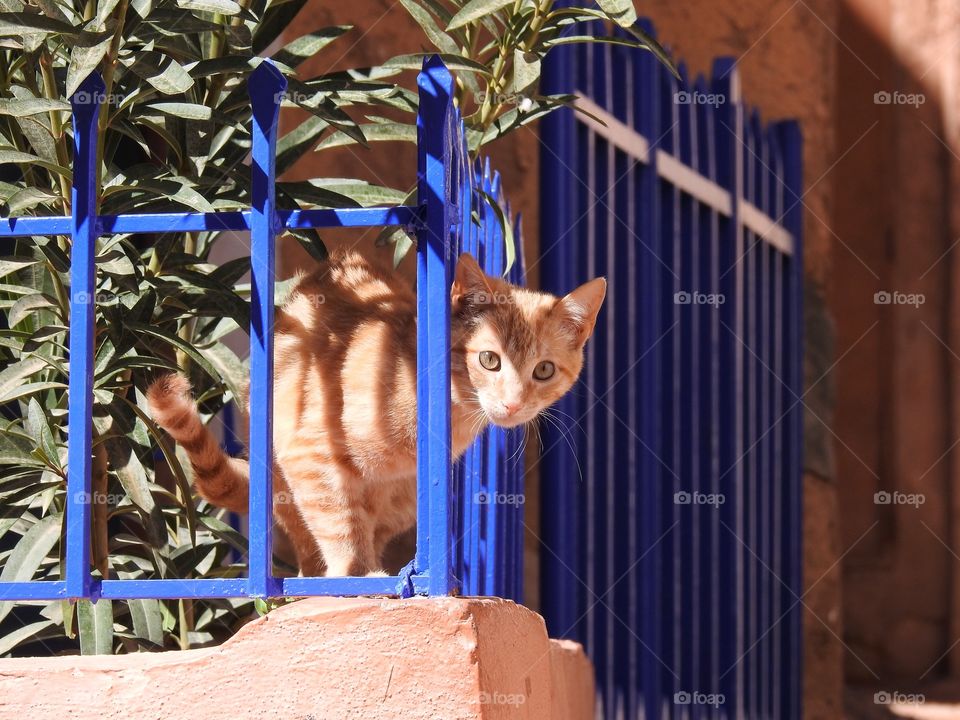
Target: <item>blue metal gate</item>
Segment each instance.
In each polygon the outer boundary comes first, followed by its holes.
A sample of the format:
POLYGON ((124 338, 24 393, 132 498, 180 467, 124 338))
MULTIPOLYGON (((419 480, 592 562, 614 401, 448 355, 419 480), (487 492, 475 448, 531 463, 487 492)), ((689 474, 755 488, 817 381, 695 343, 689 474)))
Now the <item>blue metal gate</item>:
POLYGON ((711 82, 673 79, 650 54, 618 46, 567 46, 549 57, 545 91, 578 93, 579 113, 563 110, 542 122, 542 276, 544 289, 557 292, 597 275, 606 275, 610 289, 579 385, 560 405, 565 427, 545 433, 542 463, 542 608, 552 635, 583 641, 598 673, 598 718, 694 717, 795 718, 800 716, 801 566, 801 184, 801 136, 795 122, 765 124, 744 111, 733 61, 716 61, 711 82))
MULTIPOLYGON (((52 235, 70 237, 70 331, 67 493, 63 571, 52 576, 0 580, 0 600, 264 597, 318 595, 490 594, 520 599, 522 506, 497 503, 496 497, 522 495, 522 462, 515 462, 522 431, 488 427, 455 468, 451 462, 450 293, 455 263, 462 250, 472 252, 489 274, 505 274, 510 243, 507 205, 496 172, 471 164, 461 115, 453 100, 454 78, 438 56, 427 58, 418 79, 418 203, 389 207, 293 210, 277 208, 275 166, 279 110, 288 83, 272 61, 263 61, 251 75, 248 84, 252 108, 251 207, 240 211, 100 215, 97 206, 97 117, 106 98, 102 77, 94 71, 71 98, 74 146, 72 216, 0 218, 0 239, 52 235), (252 299, 250 337, 250 467, 248 576, 226 578, 98 578, 91 573, 91 462, 95 336, 98 238, 115 233, 143 234, 223 230, 250 233, 251 245, 252 299), (272 406, 275 237, 284 230, 296 228, 406 226, 417 234, 418 368, 417 546, 415 559, 396 577, 278 577, 273 575, 272 530, 272 406)), ((512 283, 524 282, 521 253, 505 275, 512 283)), ((22 373, 23 386, 40 369, 22 373)))

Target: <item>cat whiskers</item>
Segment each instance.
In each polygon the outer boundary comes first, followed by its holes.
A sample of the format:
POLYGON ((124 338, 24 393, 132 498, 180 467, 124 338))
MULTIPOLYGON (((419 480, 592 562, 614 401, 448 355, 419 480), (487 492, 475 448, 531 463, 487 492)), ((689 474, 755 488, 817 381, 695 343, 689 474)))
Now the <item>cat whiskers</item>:
MULTIPOLYGON (((576 449, 568 436, 567 430, 563 425, 559 418, 552 414, 555 412, 563 412, 553 408, 545 408, 538 417, 543 417, 544 420, 552 424, 567 444, 570 449, 578 471, 579 478, 581 483, 584 481, 582 470, 576 449)), ((572 420, 574 419, 567 414, 561 413, 572 420)), ((579 422, 574 420, 575 426, 579 427, 579 422)), ((542 439, 541 441, 541 450, 542 448, 542 439)))

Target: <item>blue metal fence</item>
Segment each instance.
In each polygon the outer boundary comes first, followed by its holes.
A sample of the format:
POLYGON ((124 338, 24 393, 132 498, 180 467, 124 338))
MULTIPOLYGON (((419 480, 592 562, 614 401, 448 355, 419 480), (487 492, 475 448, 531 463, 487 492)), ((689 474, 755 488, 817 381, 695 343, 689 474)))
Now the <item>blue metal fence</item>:
MULTIPOLYGON (((462 248, 475 254, 488 273, 504 273, 505 265, 502 213, 509 214, 496 173, 470 164, 461 117, 452 100, 453 78, 438 57, 427 59, 419 77, 418 152, 418 204, 377 208, 282 210, 275 205, 275 161, 278 115, 287 81, 270 61, 264 61, 249 77, 252 118, 251 208, 243 211, 104 215, 97 214, 97 118, 104 95, 103 80, 94 72, 72 98, 74 145, 72 215, 68 217, 20 217, 0 220, 0 237, 63 235, 71 238, 67 505, 64 574, 59 580, 0 582, 0 600, 257 597, 319 595, 488 594, 519 598, 522 551, 518 509, 486 500, 494 493, 522 492, 522 464, 511 460, 519 442, 518 431, 487 430, 454 469, 450 457, 450 291, 453 267, 462 248), (90 564, 91 436, 96 286, 96 250, 98 238, 114 233, 136 234, 220 230, 249 232, 251 244, 252 304, 250 335, 250 444, 249 572, 246 578, 117 580, 93 577, 90 564), (279 578, 272 575, 272 406, 275 237, 284 230, 298 228, 389 226, 412 226, 418 238, 418 447, 417 468, 418 512, 416 557, 397 577, 348 578, 279 578)), ((507 279, 522 284, 522 263, 514 264, 507 279)))
MULTIPOLYGON (((604 274, 610 285, 580 383, 558 406, 569 419, 564 430, 545 433, 542 465, 542 608, 552 635, 583 641, 597 669, 600 718, 800 717, 801 533, 801 136, 795 122, 764 123, 743 108, 735 63, 717 60, 710 80, 675 79, 648 53, 606 45, 563 47, 546 64, 545 91, 578 93, 580 114, 564 110, 543 119, 541 161, 543 289, 558 291, 604 274)), ((589 34, 588 28, 572 28, 571 35, 589 34)))

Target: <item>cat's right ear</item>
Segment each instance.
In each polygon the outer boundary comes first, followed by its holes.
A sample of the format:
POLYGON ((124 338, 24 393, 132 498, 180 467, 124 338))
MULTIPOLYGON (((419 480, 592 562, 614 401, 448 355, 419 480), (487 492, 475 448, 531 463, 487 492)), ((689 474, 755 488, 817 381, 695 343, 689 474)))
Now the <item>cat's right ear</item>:
POLYGON ((459 257, 451 290, 451 301, 455 306, 465 302, 470 302, 478 304, 486 304, 483 298, 492 297, 493 292, 487 277, 471 254, 465 253, 459 257))

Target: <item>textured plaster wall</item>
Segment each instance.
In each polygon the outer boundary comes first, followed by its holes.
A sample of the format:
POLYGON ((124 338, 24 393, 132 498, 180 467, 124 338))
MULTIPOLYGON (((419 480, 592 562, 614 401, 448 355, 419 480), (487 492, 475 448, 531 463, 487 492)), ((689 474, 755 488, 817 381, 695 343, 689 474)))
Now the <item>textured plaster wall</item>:
POLYGON ((286 718, 290 720, 342 720, 398 717, 427 720, 589 720, 593 715, 593 671, 579 644, 548 640, 541 616, 506 600, 453 598, 398 600, 312 598, 285 606, 249 624, 223 646, 206 650, 118 656, 0 659, 0 717, 60 720, 64 718, 286 718))

